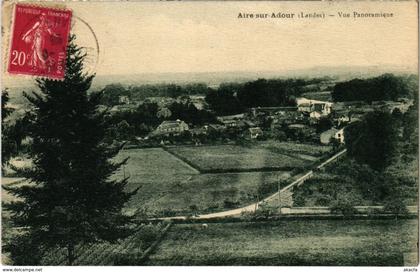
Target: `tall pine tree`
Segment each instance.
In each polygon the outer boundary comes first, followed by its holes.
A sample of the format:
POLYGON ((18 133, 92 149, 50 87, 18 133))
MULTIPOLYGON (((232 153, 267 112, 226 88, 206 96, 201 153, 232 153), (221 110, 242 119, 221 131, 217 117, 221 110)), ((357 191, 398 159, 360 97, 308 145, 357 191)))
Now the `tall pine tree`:
POLYGON ((10 188, 5 188, 19 199, 4 207, 11 212, 14 225, 22 228, 22 235, 17 238, 16 243, 8 245, 12 259, 16 264, 36 264, 40 257, 33 251, 44 252, 56 247, 67 248, 68 264, 71 265, 76 257, 74 253, 75 246, 85 243, 91 243, 102 240, 114 241, 126 234, 130 217, 122 213, 123 206, 135 192, 123 191, 128 179, 119 181, 111 179, 112 174, 120 168, 126 161, 115 163, 110 160, 120 151, 121 147, 109 147, 103 143, 107 128, 103 113, 97 112, 101 94, 96 93, 89 95, 88 91, 95 76, 86 74, 83 70, 83 63, 86 56, 82 49, 75 44, 75 36, 71 35, 67 49, 66 74, 63 81, 44 79, 38 79, 37 84, 41 92, 26 96, 35 108, 31 116, 30 135, 33 139, 31 151, 34 167, 24 174, 32 185, 10 188), (33 256, 23 256, 25 249, 29 250, 33 256))
POLYGON ((10 134, 11 128, 9 124, 7 124, 6 119, 12 112, 11 108, 6 107, 9 101, 9 96, 8 91, 9 90, 5 89, 3 91, 2 89, 1 100, 1 142, 2 146, 1 150, 2 156, 2 167, 8 162, 13 153, 14 149, 13 142, 11 139, 10 134))

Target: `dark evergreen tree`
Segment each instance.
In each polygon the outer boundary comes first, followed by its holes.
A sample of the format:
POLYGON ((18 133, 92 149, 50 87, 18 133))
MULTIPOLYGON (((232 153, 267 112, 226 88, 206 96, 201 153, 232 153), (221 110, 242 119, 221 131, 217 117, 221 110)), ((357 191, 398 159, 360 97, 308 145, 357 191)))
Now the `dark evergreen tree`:
POLYGON ((2 90, 1 105, 1 114, 2 136, 2 140, 1 138, 2 146, 2 166, 7 162, 8 162, 13 153, 14 149, 13 141, 11 140, 10 135, 10 128, 11 127, 6 124, 6 118, 11 114, 12 110, 6 106, 8 105, 9 97, 7 89, 2 90))
POLYGON ((87 94, 95 75, 87 75, 83 70, 83 64, 86 54, 75 43, 75 36, 71 35, 67 49, 66 74, 63 81, 44 79, 36 80, 41 93, 25 95, 35 108, 30 117, 29 135, 34 139, 31 148, 34 168, 24 173, 31 185, 4 188, 19 199, 5 206, 11 213, 14 225, 25 229, 24 234, 15 239, 26 247, 17 247, 12 243, 6 249, 10 250, 12 259, 17 264, 36 264, 40 260, 34 252, 46 252, 58 247, 67 249, 68 265, 72 264, 75 258, 74 250, 77 245, 104 240, 114 241, 128 233, 127 225, 132 218, 122 213, 123 206, 136 191, 130 192, 123 191, 128 179, 119 181, 111 179, 112 174, 120 168, 127 160, 117 163, 110 161, 122 147, 109 147, 103 143, 107 128, 103 112, 99 114, 98 109, 101 93, 87 94), (21 254, 30 254, 35 258, 25 259, 21 254), (29 252, 22 252, 22 248, 27 248, 29 252))
POLYGON ((11 109, 7 107, 6 107, 9 101, 8 89, 4 89, 2 92, 1 103, 1 110, 2 122, 10 115, 11 111, 11 109))

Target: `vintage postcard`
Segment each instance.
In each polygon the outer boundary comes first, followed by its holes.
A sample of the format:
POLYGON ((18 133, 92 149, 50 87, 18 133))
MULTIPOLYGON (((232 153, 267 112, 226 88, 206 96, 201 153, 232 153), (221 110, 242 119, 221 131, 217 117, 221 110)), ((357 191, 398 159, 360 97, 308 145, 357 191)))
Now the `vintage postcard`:
POLYGON ((1 239, 3 268, 66 266, 390 266, 417 272, 418 261, 418 1, 58 1, 3 1, 2 6, 2 98, 1 102, 2 222, 1 239))

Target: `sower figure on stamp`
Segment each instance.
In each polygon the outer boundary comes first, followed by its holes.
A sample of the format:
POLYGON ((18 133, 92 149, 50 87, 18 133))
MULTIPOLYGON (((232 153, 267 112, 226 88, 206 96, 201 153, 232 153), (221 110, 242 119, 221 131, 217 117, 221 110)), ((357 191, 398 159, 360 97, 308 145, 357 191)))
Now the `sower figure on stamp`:
POLYGON ((33 69, 45 69, 47 66, 48 56, 48 52, 45 48, 45 42, 49 34, 50 35, 59 38, 59 35, 53 32, 49 24, 45 13, 42 13, 39 18, 29 30, 23 35, 22 40, 26 43, 31 45, 31 53, 30 51, 31 59, 31 64, 33 67, 33 69))

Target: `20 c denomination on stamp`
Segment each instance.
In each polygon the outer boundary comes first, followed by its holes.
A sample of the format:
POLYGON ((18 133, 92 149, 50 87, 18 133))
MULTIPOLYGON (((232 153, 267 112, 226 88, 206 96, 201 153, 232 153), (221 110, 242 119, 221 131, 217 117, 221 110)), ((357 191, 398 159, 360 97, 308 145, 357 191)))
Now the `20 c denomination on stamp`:
POLYGON ((21 4, 16 4, 14 12, 14 16, 8 60, 8 72, 11 74, 19 74, 43 77, 54 79, 63 79, 65 75, 66 52, 71 21, 72 14, 71 10, 21 4))

